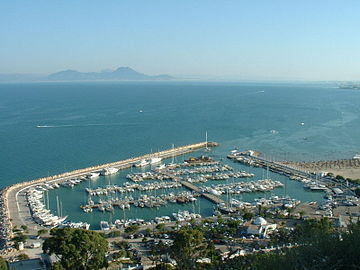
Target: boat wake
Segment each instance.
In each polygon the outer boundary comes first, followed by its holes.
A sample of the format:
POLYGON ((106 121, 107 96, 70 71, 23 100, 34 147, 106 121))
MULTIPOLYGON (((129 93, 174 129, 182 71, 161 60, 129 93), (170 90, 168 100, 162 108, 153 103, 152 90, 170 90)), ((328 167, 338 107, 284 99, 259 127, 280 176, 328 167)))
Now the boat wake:
POLYGON ((117 123, 110 123, 108 124, 92 124, 68 125, 37 125, 36 128, 59 128, 76 127, 83 127, 100 126, 120 126, 129 125, 131 124, 117 123))
POLYGON ((72 127, 75 125, 38 125, 35 127, 40 128, 55 128, 68 127, 72 127))

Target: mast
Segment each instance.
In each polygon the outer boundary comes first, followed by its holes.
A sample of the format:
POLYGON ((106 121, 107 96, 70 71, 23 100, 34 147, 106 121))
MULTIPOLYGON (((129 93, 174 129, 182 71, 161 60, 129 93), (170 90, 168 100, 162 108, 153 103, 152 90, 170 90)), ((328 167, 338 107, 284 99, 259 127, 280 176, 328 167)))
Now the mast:
POLYGON ((63 217, 63 209, 62 202, 60 199, 60 216, 63 217))
POLYGON ((47 209, 49 209, 49 199, 48 190, 46 190, 47 206, 47 209))
POLYGON ((56 196, 57 210, 57 214, 60 215, 60 211, 59 208, 60 208, 59 204, 59 200, 58 196, 56 196))
POLYGON ((172 164, 174 164, 175 160, 174 146, 174 144, 172 144, 172 164))

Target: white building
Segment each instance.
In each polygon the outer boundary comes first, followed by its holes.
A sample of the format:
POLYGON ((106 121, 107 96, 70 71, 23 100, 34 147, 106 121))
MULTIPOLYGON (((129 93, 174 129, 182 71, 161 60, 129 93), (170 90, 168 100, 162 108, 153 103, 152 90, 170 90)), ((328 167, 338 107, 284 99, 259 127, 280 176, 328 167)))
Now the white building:
POLYGON ((255 220, 252 224, 248 225, 246 232, 247 235, 252 235, 262 237, 266 237, 266 236, 277 228, 277 224, 271 224, 266 221, 263 217, 259 217, 255 219, 255 220))

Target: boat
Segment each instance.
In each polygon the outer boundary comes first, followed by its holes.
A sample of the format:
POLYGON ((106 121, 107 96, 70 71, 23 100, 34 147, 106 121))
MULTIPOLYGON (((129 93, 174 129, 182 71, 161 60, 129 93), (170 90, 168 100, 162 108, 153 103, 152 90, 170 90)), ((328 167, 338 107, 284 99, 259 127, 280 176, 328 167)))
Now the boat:
POLYGON ((91 172, 91 173, 87 175, 87 178, 91 179, 96 178, 100 176, 100 173, 98 172, 91 172))
POLYGON ((357 159, 360 160, 360 154, 356 154, 353 158, 353 159, 357 159))
POLYGON ((161 162, 162 158, 158 157, 154 157, 150 159, 150 164, 156 164, 160 162, 161 162))
POLYGON ((110 228, 109 223, 106 221, 100 221, 100 229, 103 230, 109 230, 110 228))
POLYGON ((150 164, 150 162, 148 160, 144 159, 142 159, 139 163, 135 164, 135 167, 144 167, 150 164))
POLYGON ((119 169, 112 167, 108 167, 110 168, 104 168, 101 172, 100 174, 103 176, 114 174, 118 172, 119 170, 119 169))

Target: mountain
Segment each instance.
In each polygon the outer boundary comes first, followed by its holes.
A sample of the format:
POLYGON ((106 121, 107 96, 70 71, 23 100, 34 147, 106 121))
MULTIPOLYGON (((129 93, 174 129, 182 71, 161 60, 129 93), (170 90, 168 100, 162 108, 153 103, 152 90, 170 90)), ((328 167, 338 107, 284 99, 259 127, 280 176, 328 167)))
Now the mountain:
POLYGON ((108 70, 101 72, 81 72, 74 70, 66 70, 51 74, 46 77, 46 80, 53 81, 62 81, 85 80, 170 80, 175 78, 167 74, 163 75, 152 76, 141 73, 134 70, 129 67, 120 67, 113 71, 108 70))

